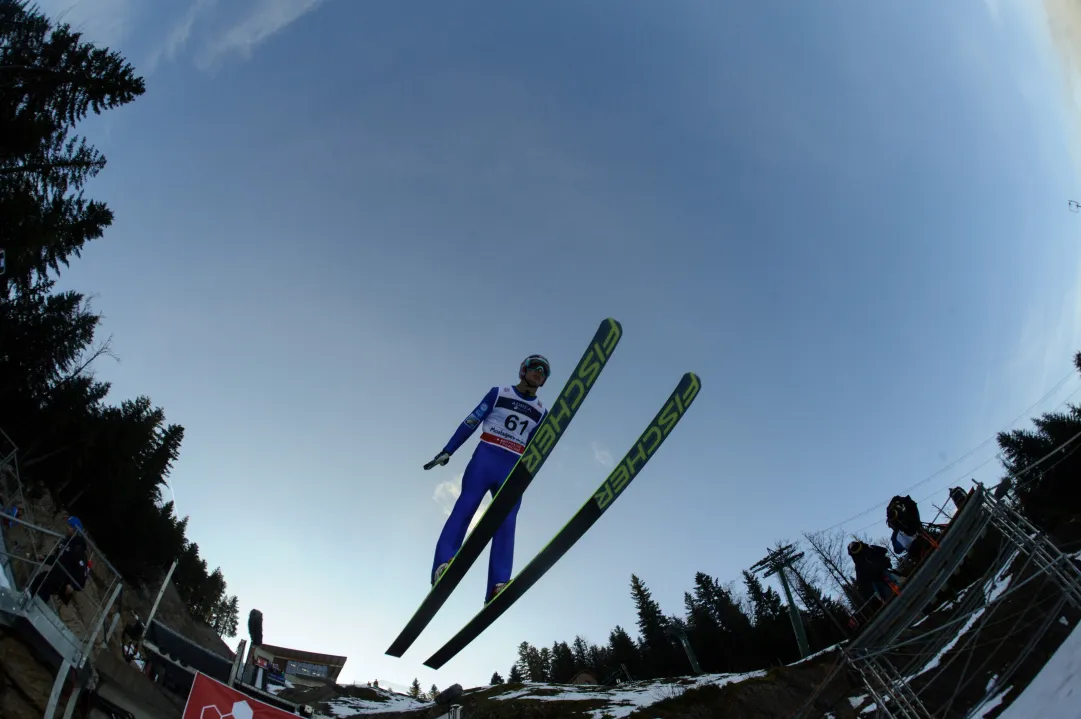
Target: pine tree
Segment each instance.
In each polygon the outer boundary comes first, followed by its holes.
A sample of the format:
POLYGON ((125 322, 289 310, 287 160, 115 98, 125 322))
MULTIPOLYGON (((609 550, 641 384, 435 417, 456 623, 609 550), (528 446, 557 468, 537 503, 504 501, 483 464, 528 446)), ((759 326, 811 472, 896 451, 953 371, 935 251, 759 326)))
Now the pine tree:
MULTIPOLYGON (((997 439, 1005 460, 1005 469, 1014 476, 1024 473, 1020 480, 1010 483, 1021 512, 1038 527, 1044 530, 1060 543, 1068 547, 1081 539, 1081 523, 1075 520, 1081 513, 1081 484, 1076 481, 1081 474, 1081 452, 1077 451, 1079 441, 1073 438, 1081 431, 1081 405, 1068 404, 1068 411, 1046 413, 1032 420, 1035 429, 1020 429, 999 433, 997 439), (1055 458, 1051 461, 1042 461, 1049 455, 1055 458)), ((1081 373, 1081 351, 1074 355, 1075 368, 1081 373)))
POLYGON ((519 668, 518 664, 513 664, 509 672, 507 679, 507 683, 512 684, 525 682, 522 672, 519 668))
POLYGON ((430 701, 435 702, 439 694, 439 690, 435 684, 433 684, 430 689, 428 697, 430 701))
POLYGON ((565 642, 555 642, 551 650, 551 658, 549 674, 549 681, 556 683, 564 683, 569 682, 576 672, 576 664, 574 655, 569 645, 565 642))
POLYGON ((496 670, 493 674, 490 680, 490 685, 495 686, 504 684, 504 681, 501 675, 496 670))
MULTIPOLYGON (((590 644, 588 648, 585 666, 583 668, 592 670, 599 673, 602 680, 616 668, 613 664, 612 655, 609 647, 590 644)), ((633 644, 628 636, 627 638, 633 650, 633 644)))
POLYGON ((422 693, 422 689, 418 679, 415 677, 408 691, 409 696, 415 699, 419 699, 422 693))
POLYGON ((756 575, 744 569, 743 576, 749 600, 753 609, 755 636, 759 667, 777 664, 785 664, 799 659, 799 651, 788 615, 779 594, 770 587, 764 586, 756 575))
POLYGON ((219 602, 214 611, 214 618, 212 626, 216 633, 221 637, 227 637, 231 638, 236 636, 239 618, 239 602, 237 597, 234 595, 219 602))
POLYGON ((535 681, 548 682, 551 678, 551 666, 552 654, 548 647, 541 647, 536 652, 536 665, 537 669, 536 678, 531 677, 535 681))
POLYGON ((523 642, 519 645, 517 666, 521 675, 530 681, 539 682, 547 681, 550 667, 550 653, 547 647, 538 650, 527 642, 523 642))
POLYGON ((611 671, 616 671, 625 666, 632 676, 636 678, 641 678, 642 659, 638 647, 630 636, 621 626, 617 625, 610 634, 608 650, 611 671))
POLYGON ((695 624, 703 626, 704 636, 698 640, 703 646, 700 661, 713 667, 707 671, 728 672, 745 671, 758 668, 754 654, 754 630, 750 619, 742 610, 731 589, 703 572, 697 572, 695 578, 695 587, 692 599, 693 611, 689 620, 693 630, 695 624))
POLYGON ((572 644, 572 651, 575 669, 576 672, 590 668, 589 653, 589 644, 580 636, 576 636, 572 644))
POLYGON ((535 649, 526 641, 519 643, 518 652, 518 657, 515 666, 522 677, 527 678, 532 681, 534 681, 531 668, 535 663, 534 653, 535 649))
POLYGON ((5 220, 6 279, 24 292, 40 277, 66 264, 70 255, 78 256, 85 242, 101 237, 114 215, 104 204, 94 201, 87 203, 79 189, 105 166, 104 157, 79 137, 68 138, 68 132, 92 110, 95 114, 130 103, 145 91, 145 84, 120 54, 84 43, 68 24, 56 24, 29 4, 7 1, 0 4, 0 64, 4 69, 4 93, 0 98, 0 115, 3 119, 3 130, 0 134, 0 214, 5 220))
POLYGON ((667 621, 659 605, 652 597, 648 589, 638 576, 632 574, 631 583, 631 590, 637 612, 641 647, 646 673, 651 677, 666 676, 673 663, 672 643, 666 633, 667 621))
POLYGON ((696 585, 696 595, 685 593, 686 620, 688 637, 704 672, 719 673, 729 671, 725 660, 727 649, 725 632, 717 619, 710 610, 708 604, 696 596, 699 589, 696 585))

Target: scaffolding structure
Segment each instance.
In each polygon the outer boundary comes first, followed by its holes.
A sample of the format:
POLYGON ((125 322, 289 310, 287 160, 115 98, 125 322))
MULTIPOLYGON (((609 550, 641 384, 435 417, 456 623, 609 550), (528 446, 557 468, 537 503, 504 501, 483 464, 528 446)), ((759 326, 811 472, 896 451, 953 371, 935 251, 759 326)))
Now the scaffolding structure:
POLYGON ((57 671, 44 713, 45 719, 52 719, 61 708, 65 719, 71 718, 81 691, 94 688, 95 674, 91 660, 97 648, 104 644, 114 627, 105 628, 105 621, 118 599, 123 585, 120 575, 91 540, 81 531, 92 566, 80 581, 70 576, 60 563, 50 563, 49 559, 70 537, 35 523, 19 472, 18 448, 6 433, 0 430, 0 624, 16 633, 42 659, 57 671), (67 603, 41 596, 37 589, 54 578, 83 586, 67 603))
MULTIPOLYGON (((843 651, 824 687, 844 673, 864 694, 851 702, 862 715, 890 719, 968 719, 1001 700, 1017 681, 1025 685, 1045 662, 1049 644, 1060 644, 1081 618, 1081 568, 1005 500, 977 484, 952 520, 939 546, 909 578, 900 594, 887 604, 843 651)), ((816 704, 821 688, 798 715, 800 719, 816 719, 832 713, 816 704)))

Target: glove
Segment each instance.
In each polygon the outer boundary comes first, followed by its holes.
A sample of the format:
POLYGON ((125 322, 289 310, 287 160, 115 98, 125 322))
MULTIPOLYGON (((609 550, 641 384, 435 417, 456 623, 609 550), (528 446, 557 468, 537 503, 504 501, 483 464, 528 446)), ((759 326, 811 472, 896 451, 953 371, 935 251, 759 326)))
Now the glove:
POLYGON ((424 470, 429 470, 437 465, 445 465, 449 462, 451 455, 445 451, 438 454, 430 461, 423 466, 424 470))

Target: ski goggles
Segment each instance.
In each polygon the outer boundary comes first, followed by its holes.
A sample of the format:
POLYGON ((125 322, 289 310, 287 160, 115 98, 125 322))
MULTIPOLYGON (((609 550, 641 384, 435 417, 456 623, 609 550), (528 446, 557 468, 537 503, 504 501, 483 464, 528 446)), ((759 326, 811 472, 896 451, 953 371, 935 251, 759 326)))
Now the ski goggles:
POLYGON ((547 363, 539 359, 531 359, 524 364, 524 369, 527 371, 540 371, 544 374, 545 378, 548 378, 550 373, 550 368, 547 363))

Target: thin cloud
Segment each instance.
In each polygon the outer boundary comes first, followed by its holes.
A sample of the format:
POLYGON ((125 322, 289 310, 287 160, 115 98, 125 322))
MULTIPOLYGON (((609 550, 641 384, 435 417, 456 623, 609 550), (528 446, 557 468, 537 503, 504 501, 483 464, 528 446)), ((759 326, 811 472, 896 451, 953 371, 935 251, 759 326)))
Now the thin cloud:
MULTIPOLYGON (((325 0, 232 0, 228 3, 217 0, 190 0, 165 33, 164 39, 151 51, 147 66, 151 72, 163 61, 174 61, 185 51, 191 48, 196 66, 204 71, 214 69, 232 55, 247 60, 256 47, 320 5, 325 0)), ((133 2, 136 0, 107 0, 111 2, 133 2)), ((66 0, 52 0, 59 3, 66 0)))
POLYGON ((614 458, 609 450, 596 442, 592 442, 592 447, 595 461, 599 464, 607 469, 614 467, 614 458))
POLYGON ((458 474, 451 480, 440 482, 435 488, 433 496, 433 500, 437 503, 445 516, 449 516, 455 502, 460 495, 460 487, 463 474, 458 474))
POLYGON ((135 20, 138 0, 37 0, 35 3, 43 14, 56 22, 69 24, 73 30, 82 34, 84 41, 94 43, 100 46, 114 47, 131 34, 132 26, 135 20))
POLYGON ((249 5, 249 11, 227 29, 211 40, 197 58, 197 65, 202 69, 208 69, 216 65, 227 55, 236 54, 245 59, 250 58, 253 49, 303 16, 316 9, 325 0, 257 0, 249 5))
MULTIPOLYGON (((454 505, 461 493, 461 482, 464 475, 460 473, 454 476, 452 480, 443 481, 436 485, 433 495, 433 499, 440 508, 444 516, 449 517, 454 505)), ((471 520, 467 532, 472 532, 483 513, 491 503, 491 493, 486 493, 478 509, 471 520)))
POLYGON ((151 73, 163 59, 173 61, 182 49, 188 44, 197 21, 203 16, 216 4, 217 0, 196 0, 190 3, 182 16, 169 30, 165 42, 152 52, 147 64, 148 69, 151 73))

